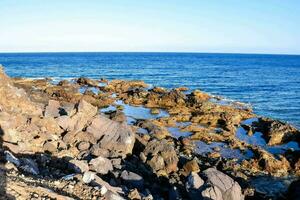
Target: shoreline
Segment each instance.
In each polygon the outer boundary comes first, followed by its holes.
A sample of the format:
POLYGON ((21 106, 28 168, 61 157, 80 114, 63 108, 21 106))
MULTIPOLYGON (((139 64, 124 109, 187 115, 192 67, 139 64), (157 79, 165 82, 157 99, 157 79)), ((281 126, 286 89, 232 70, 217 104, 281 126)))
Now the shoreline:
MULTIPOLYGON (((114 195, 121 197, 143 199, 151 196, 155 198, 180 198, 211 197, 209 191, 214 190, 214 195, 224 198, 227 194, 232 199, 252 198, 285 197, 292 194, 287 192, 288 184, 284 190, 270 187, 271 191, 264 191, 251 185, 252 178, 267 177, 281 177, 289 176, 299 180, 300 172, 299 146, 300 138, 300 131, 289 124, 255 115, 250 108, 243 108, 233 105, 224 105, 210 101, 213 97, 198 90, 185 94, 186 88, 167 89, 158 87, 150 88, 143 81, 97 80, 82 78, 71 81, 64 80, 55 85, 46 79, 34 80, 7 77, 0 68, 0 93, 3 97, 0 101, 0 123, 3 134, 3 147, 6 160, 10 161, 6 184, 15 186, 11 177, 20 178, 21 174, 33 174, 32 182, 51 176, 54 171, 58 171, 54 180, 58 181, 63 177, 75 173, 69 180, 64 180, 56 186, 47 181, 46 185, 54 190, 53 195, 62 195, 83 198, 85 194, 92 198, 114 195), (42 158, 46 154, 50 163, 54 160, 60 161, 64 167, 56 169, 54 165, 44 163, 42 158), (74 190, 59 188, 63 184, 70 185, 75 180, 74 190), (222 187, 214 176, 222 176, 227 182, 222 187), (131 116, 140 112, 149 117, 137 118, 131 116), (201 149, 210 148, 203 154, 197 152, 197 148, 201 149), (114 107, 104 112, 100 110, 109 106, 114 107), (235 157, 226 158, 226 153, 235 157), (42 173, 43 167, 50 170, 42 173), (20 123, 13 125, 12 120, 20 123), (251 123, 244 122, 253 119, 251 123), (180 138, 180 132, 185 136, 180 138), (241 161, 236 158, 241 155, 241 161), (152 183, 157 187, 151 188, 152 183), (287 144, 285 149, 281 146, 287 144), (256 140, 251 139, 254 135, 256 140)), ((20 180, 19 186, 24 180, 20 180)))

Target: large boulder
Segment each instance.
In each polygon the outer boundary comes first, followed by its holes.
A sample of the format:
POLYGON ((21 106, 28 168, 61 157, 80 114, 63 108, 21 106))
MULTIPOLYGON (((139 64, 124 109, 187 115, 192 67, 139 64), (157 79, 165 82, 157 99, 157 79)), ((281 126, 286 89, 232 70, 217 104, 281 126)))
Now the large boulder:
POLYGON ((131 128, 125 123, 122 123, 111 120, 101 115, 97 115, 91 122, 91 124, 87 127, 86 132, 92 134, 94 138, 98 141, 99 147, 102 149, 106 149, 110 151, 110 156, 113 157, 120 156, 124 157, 128 154, 131 154, 134 145, 135 139, 135 135, 131 128))
POLYGON ((212 199, 234 200, 240 200, 244 199, 244 197, 242 193, 240 185, 230 177, 214 168, 207 168, 203 173, 206 178, 207 178, 206 183, 207 184, 211 185, 211 188, 209 188, 203 191, 202 194, 204 197, 212 199), (222 195, 222 199, 220 196, 220 191, 222 195))

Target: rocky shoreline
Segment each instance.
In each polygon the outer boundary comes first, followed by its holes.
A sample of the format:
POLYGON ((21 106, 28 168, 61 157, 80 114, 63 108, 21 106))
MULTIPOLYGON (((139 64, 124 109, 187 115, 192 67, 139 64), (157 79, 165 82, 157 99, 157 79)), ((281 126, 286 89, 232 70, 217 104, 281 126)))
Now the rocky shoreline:
POLYGON ((64 80, 57 83, 48 78, 36 80, 9 77, 4 73, 4 69, 0 67, 0 126, 1 144, 0 148, 1 160, 0 192, 2 199, 164 199, 214 199, 218 200, 259 199, 299 199, 300 177, 300 131, 291 125, 275 120, 255 115, 248 106, 237 102, 228 102, 197 90, 190 92, 184 87, 170 90, 159 87, 150 87, 142 81, 104 80, 106 79, 95 80, 80 78, 69 81, 64 80))

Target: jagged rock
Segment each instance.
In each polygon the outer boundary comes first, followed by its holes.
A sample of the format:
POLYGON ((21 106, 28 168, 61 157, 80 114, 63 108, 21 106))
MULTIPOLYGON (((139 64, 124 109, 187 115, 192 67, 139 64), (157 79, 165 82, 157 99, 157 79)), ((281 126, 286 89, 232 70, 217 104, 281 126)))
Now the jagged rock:
POLYGON ((198 190, 204 183, 204 182, 199 175, 195 172, 191 172, 189 176, 187 178, 186 187, 187 191, 194 190, 198 190))
POLYGON ((131 172, 124 170, 121 174, 120 178, 126 182, 124 183, 126 183, 135 188, 137 188, 142 189, 144 186, 144 182, 143 177, 142 177, 139 175, 133 172, 131 172))
POLYGON ((108 159, 100 156, 96 158, 91 160, 89 163, 90 167, 90 169, 96 171, 98 173, 103 174, 107 174, 108 172, 113 170, 113 167, 111 161, 108 159))
POLYGON ((280 155, 279 155, 278 159, 276 158, 270 153, 264 150, 261 150, 257 153, 259 153, 259 160, 257 161, 262 168, 266 171, 276 176, 287 175, 289 170, 291 169, 290 163, 288 161, 284 156, 280 155))
POLYGON ((154 139, 147 144, 143 153, 147 157, 147 161, 146 161, 154 171, 163 170, 168 174, 169 173, 177 171, 177 167, 178 159, 176 152, 173 145, 169 143, 168 142, 168 141, 164 139, 162 140, 158 140, 154 139))
POLYGON ((60 103, 57 101, 53 100, 49 100, 48 104, 45 109, 44 114, 45 117, 59 117, 60 115, 60 103))
MULTIPOLYGON (((221 191, 223 199, 230 200, 241 200, 245 198, 242 194, 241 188, 237 182, 236 182, 230 177, 214 168, 210 168, 203 171, 203 173, 207 179, 207 183, 211 184, 213 188, 209 189, 204 193, 209 195, 211 191, 216 191, 214 187, 216 187, 221 191)), ((220 198, 218 192, 215 192, 214 195, 215 195, 215 199, 219 199, 220 198)))
POLYGON ((149 120, 146 120, 139 123, 138 126, 145 129, 149 132, 149 134, 159 139, 163 139, 170 135, 169 131, 164 127, 160 125, 159 124, 149 120))
POLYGON ((289 142, 290 141, 295 141, 300 138, 300 131, 298 130, 294 127, 288 124, 281 122, 280 121, 267 118, 260 118, 259 117, 258 122, 252 122, 256 132, 257 131, 262 132, 267 141, 268 145, 276 145, 289 142))
POLYGON ((130 191, 128 195, 128 198, 132 200, 141 200, 142 198, 137 189, 134 189, 130 191))
POLYGON ((184 164, 183 169, 183 171, 184 169, 183 174, 186 176, 190 174, 192 172, 199 172, 200 170, 199 166, 196 160, 194 159, 190 161, 188 161, 188 162, 184 164))
POLYGON ((120 156, 124 157, 128 154, 131 154, 135 140, 135 136, 133 131, 131 129, 127 124, 123 123, 116 122, 105 117, 100 115, 98 115, 92 120, 91 125, 87 127, 87 132, 92 134, 96 140, 98 140, 99 147, 103 149, 108 149, 110 154, 110 156, 116 156, 120 155, 120 156))

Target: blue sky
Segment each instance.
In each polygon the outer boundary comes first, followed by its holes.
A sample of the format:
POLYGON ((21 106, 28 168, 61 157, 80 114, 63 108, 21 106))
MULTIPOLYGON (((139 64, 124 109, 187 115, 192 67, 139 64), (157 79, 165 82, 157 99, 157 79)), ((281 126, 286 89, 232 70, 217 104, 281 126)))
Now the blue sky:
POLYGON ((180 0, 86 0, 0 0, 0 52, 7 52, 72 51, 164 51, 187 52, 223 52, 300 54, 300 0, 295 0, 209 0, 205 1, 195 0, 186 1, 180 0))

